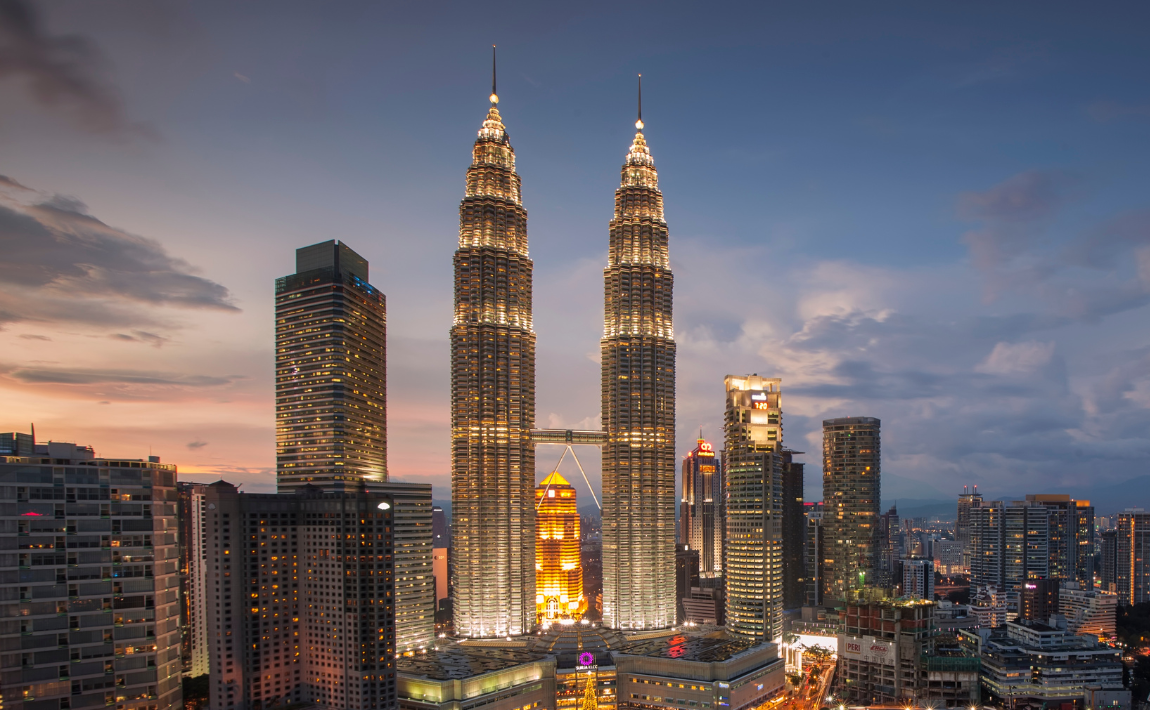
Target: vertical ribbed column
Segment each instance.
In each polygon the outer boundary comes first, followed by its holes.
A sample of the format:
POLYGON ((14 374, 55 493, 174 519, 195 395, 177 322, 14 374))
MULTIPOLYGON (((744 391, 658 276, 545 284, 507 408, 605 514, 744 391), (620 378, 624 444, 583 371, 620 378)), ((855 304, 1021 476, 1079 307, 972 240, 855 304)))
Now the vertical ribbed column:
POLYGON ((454 554, 454 622, 457 635, 468 637, 519 635, 530 631, 535 622, 535 583, 534 452, 530 433, 534 423, 535 339, 532 324, 532 265, 527 248, 526 213, 520 201, 520 178, 515 172, 514 153, 494 102, 475 143, 460 213, 459 248, 455 254, 455 317, 451 331, 452 405, 452 514, 454 554))
POLYGON ((622 170, 621 187, 616 191, 614 217, 610 224, 609 262, 605 272, 605 333, 601 343, 602 421, 609 440, 603 447, 603 617, 605 626, 620 629, 664 628, 676 622, 674 565, 675 457, 675 346, 672 328, 672 274, 669 268, 667 227, 654 164, 643 137, 642 121, 622 170))

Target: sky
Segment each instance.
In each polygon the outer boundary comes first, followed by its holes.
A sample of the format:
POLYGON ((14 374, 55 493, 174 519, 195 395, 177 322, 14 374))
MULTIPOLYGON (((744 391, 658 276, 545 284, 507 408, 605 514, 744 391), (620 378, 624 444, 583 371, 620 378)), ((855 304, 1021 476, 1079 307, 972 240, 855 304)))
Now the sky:
MULTIPOLYGON (((636 74, 643 73, 645 133, 661 177, 675 283, 679 455, 700 435, 721 442, 724 374, 782 377, 785 445, 806 453, 806 497, 821 499, 821 420, 841 416, 881 417, 883 499, 948 499, 972 483, 988 496, 1113 488, 1150 473, 1150 24, 1150 7, 1135 3, 593 3, 141 2, 0 0, 0 432, 36 428, 37 438, 90 444, 105 456, 159 455, 187 480, 231 480, 252 491, 274 490, 273 280, 294 271, 294 249, 328 239, 342 240, 370 261, 372 283, 387 295, 389 466, 392 480, 432 482, 439 500, 450 496, 448 332, 452 311, 452 259, 470 149, 488 107, 491 44, 498 44, 500 110, 517 155, 534 264, 538 426, 597 428, 603 270, 618 173, 634 132, 636 74)), ((560 448, 539 447, 540 478, 559 460, 560 448)), ((598 451, 578 450, 597 491, 598 451)))

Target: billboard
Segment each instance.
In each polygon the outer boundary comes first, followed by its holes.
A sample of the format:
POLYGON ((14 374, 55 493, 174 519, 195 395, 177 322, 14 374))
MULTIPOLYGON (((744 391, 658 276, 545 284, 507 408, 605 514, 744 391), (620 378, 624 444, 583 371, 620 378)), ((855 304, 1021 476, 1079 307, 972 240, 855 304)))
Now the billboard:
POLYGON ((854 660, 891 666, 896 665, 896 659, 895 646, 893 642, 876 639, 870 636, 858 637, 843 635, 839 637, 839 656, 854 660))

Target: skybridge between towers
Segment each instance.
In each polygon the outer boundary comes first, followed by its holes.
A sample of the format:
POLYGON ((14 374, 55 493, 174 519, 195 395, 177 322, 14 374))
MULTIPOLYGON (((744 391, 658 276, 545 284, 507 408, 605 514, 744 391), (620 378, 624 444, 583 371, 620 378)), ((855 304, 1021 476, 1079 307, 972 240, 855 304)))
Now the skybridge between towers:
POLYGON ((532 429, 531 434, 531 441, 534 446, 545 445, 558 445, 566 447, 563 453, 553 469, 557 470, 567 454, 571 454, 585 481, 597 506, 601 511, 602 507, 572 447, 578 445, 584 445, 601 447, 609 442, 607 431, 546 429, 532 429))

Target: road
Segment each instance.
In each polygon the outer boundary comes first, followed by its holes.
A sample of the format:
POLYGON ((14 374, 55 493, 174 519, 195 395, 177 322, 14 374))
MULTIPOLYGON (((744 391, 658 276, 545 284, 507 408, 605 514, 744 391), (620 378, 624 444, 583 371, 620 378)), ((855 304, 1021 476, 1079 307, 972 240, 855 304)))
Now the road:
POLYGON ((788 697, 783 703, 777 705, 777 710, 819 710, 825 703, 826 697, 830 694, 829 690, 832 682, 836 665, 834 661, 815 663, 810 666, 819 668, 819 679, 812 684, 810 677, 810 667, 805 669, 803 683, 792 697, 788 697))

